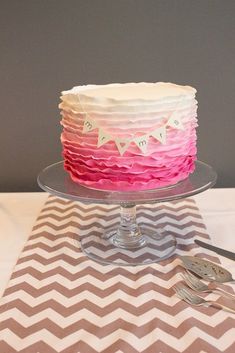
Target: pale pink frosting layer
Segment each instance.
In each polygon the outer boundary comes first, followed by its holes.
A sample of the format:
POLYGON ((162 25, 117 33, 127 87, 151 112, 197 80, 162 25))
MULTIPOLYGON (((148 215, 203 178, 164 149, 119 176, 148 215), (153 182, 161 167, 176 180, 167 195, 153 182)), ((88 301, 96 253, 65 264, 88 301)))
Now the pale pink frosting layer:
MULTIPOLYGON (((70 93, 68 102, 65 93, 62 97, 61 110, 63 131, 61 137, 63 148, 64 167, 70 174, 74 181, 89 187, 100 189, 123 191, 146 190, 172 185, 188 177, 190 173, 194 171, 194 162, 196 158, 196 134, 197 120, 196 115, 197 103, 194 97, 195 91, 188 91, 184 95, 165 97, 155 101, 147 102, 138 105, 135 98, 134 103, 127 101, 121 104, 117 102, 106 102, 106 106, 101 101, 95 102, 96 112, 92 111, 91 116, 102 128, 120 138, 132 138, 148 133, 165 124, 172 112, 178 110, 183 126, 183 130, 167 127, 167 135, 166 144, 162 144, 153 137, 149 138, 147 153, 143 153, 132 141, 125 153, 121 156, 113 140, 97 148, 98 128, 86 134, 82 132, 87 110, 84 114, 84 105, 80 106, 77 101, 73 105, 70 93), (130 106, 133 111, 127 111, 130 106)), ((89 96, 89 106, 86 103, 86 108, 92 106, 92 100, 89 96)))

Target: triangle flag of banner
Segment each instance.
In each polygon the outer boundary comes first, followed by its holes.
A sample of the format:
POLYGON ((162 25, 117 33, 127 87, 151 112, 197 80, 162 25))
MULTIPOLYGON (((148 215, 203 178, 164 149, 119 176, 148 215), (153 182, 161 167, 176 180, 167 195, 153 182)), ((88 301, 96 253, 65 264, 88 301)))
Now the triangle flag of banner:
POLYGON ((115 143, 121 156, 123 155, 128 148, 130 143, 130 140, 126 140, 118 138, 116 138, 115 141, 115 143))
POLYGON ((92 120, 88 118, 86 118, 83 126, 83 133, 89 132, 93 130, 97 127, 95 122, 92 120))
POLYGON ((151 131, 151 136, 158 140, 159 141, 163 144, 166 144, 166 126, 162 126, 164 127, 161 127, 157 129, 152 132, 151 131))
POLYGON ((140 150, 144 153, 148 152, 147 151, 148 143, 149 135, 147 134, 136 138, 133 140, 140 150))
POLYGON ((97 147, 99 147, 103 145, 113 139, 113 137, 105 131, 103 129, 99 128, 99 132, 98 139, 97 147))
POLYGON ((183 125, 180 118, 178 116, 177 118, 177 113, 174 112, 169 119, 167 123, 167 126, 170 126, 177 129, 181 129, 181 130, 183 129, 183 125))

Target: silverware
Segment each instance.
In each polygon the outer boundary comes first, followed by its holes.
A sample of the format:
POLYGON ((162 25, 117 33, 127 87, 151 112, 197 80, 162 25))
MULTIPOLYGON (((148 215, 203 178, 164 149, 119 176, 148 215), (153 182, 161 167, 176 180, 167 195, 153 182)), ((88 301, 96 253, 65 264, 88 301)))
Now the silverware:
POLYGON ((235 281, 232 276, 232 275, 229 271, 218 265, 212 262, 203 259, 198 257, 190 256, 181 256, 178 258, 180 258, 182 262, 182 266, 186 269, 192 272, 202 278, 209 281, 213 281, 222 283, 235 281))
POLYGON ((226 305, 210 300, 206 300, 203 298, 195 294, 183 285, 181 284, 176 284, 173 288, 175 291, 178 297, 186 302, 191 305, 201 306, 208 306, 208 305, 234 313, 235 313, 235 305, 233 302, 229 302, 227 301, 226 305))
POLYGON ((230 251, 228 251, 224 249, 217 247, 196 239, 194 242, 198 245, 202 247, 210 250, 216 252, 216 253, 232 260, 235 260, 235 253, 230 251))
POLYGON ((192 274, 187 272, 181 275, 183 279, 190 288, 197 292, 211 293, 213 292, 217 293, 222 296, 226 298, 234 300, 235 303, 235 295, 233 295, 229 293, 218 287, 218 286, 215 282, 211 282, 208 284, 206 284, 204 283, 192 274))

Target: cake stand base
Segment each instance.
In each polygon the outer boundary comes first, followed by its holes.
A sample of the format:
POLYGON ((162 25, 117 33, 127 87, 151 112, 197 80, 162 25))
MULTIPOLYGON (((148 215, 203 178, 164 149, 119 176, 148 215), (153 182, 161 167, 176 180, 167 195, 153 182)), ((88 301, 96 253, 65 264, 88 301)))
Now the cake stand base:
POLYGON ((163 231, 144 226, 140 227, 136 221, 136 206, 131 204, 120 206, 120 223, 118 228, 106 230, 103 235, 97 234, 89 234, 81 237, 81 247, 84 253, 90 258, 103 264, 114 264, 124 266, 149 264, 154 262, 158 262, 171 256, 176 247, 176 241, 175 237, 163 231))
POLYGON ((81 240, 81 246, 82 250, 87 256, 93 260, 103 264, 112 264, 121 266, 144 265, 161 261, 168 258, 173 254, 176 247, 176 239, 172 235, 160 236, 154 231, 146 228, 140 228, 145 240, 144 244, 141 247, 137 247, 129 249, 116 246, 115 239, 117 231, 112 231, 100 237, 100 236, 90 234, 81 240))

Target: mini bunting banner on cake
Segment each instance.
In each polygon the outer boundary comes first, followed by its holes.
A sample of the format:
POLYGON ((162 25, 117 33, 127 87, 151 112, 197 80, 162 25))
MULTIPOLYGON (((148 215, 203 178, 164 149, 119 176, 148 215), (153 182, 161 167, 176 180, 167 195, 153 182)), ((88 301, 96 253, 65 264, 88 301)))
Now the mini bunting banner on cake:
POLYGON ((99 128, 98 139, 97 147, 99 147, 108 142, 114 139, 113 138, 113 137, 104 130, 101 128, 99 128))
POLYGON ((180 119, 174 111, 173 113, 169 119, 167 123, 167 126, 170 126, 177 129, 181 129, 182 131, 183 127, 182 123, 180 119))
POLYGON ((116 145, 121 156, 123 155, 128 148, 130 143, 130 140, 121 139, 119 138, 115 138, 114 141, 116 145))
POLYGON ((148 152, 147 151, 147 150, 149 135, 147 134, 136 138, 133 140, 140 150, 144 153, 148 152))
POLYGON ((164 126, 162 127, 157 129, 152 132, 151 131, 151 136, 153 137, 163 144, 166 144, 166 126, 164 126))
POLYGON ((128 148, 131 143, 135 143, 137 147, 141 150, 142 153, 147 153, 148 147, 149 137, 152 137, 162 144, 166 144, 167 136, 167 127, 170 127, 176 129, 182 130, 184 128, 181 120, 177 112, 173 112, 166 124, 148 133, 141 136, 131 138, 122 138, 116 137, 112 135, 102 127, 98 126, 97 124, 84 109, 80 101, 81 108, 86 116, 83 127, 83 133, 88 133, 94 129, 98 129, 98 137, 97 146, 98 148, 110 141, 114 142, 120 154, 123 155, 128 148))
POLYGON ((97 128, 97 126, 95 122, 91 119, 90 118, 86 118, 86 119, 83 126, 83 133, 89 132, 97 128))

